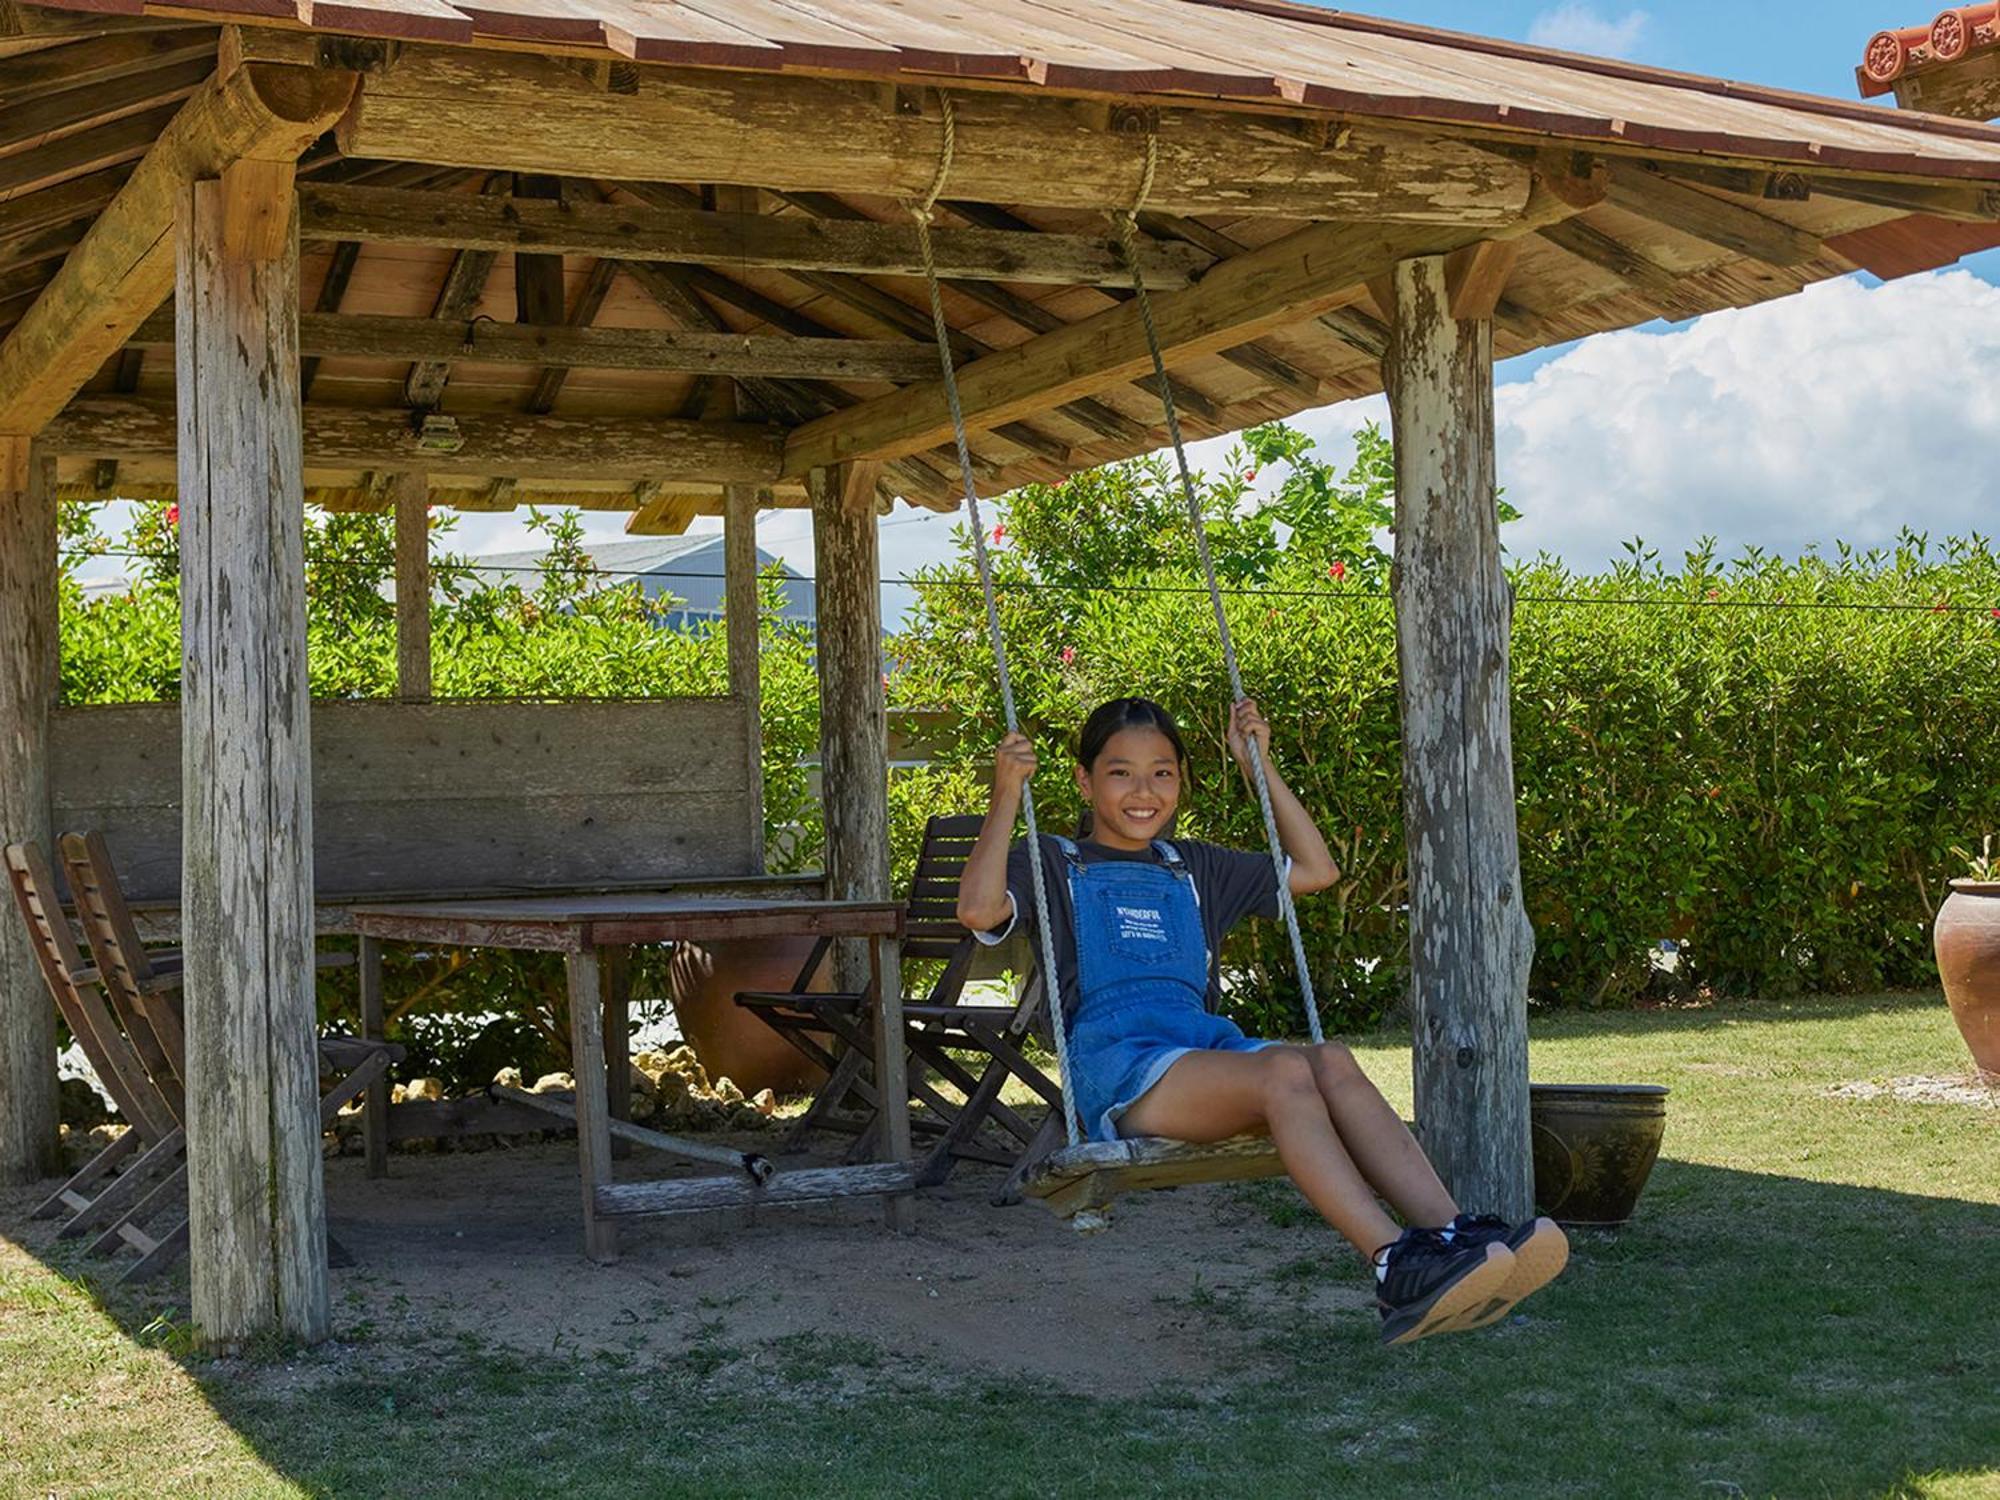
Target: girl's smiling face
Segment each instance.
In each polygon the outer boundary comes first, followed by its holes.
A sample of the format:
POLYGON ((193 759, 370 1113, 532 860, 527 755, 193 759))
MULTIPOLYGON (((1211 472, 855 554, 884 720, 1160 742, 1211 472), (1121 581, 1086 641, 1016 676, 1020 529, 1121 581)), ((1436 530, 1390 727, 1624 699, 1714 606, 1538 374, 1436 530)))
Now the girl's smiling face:
POLYGON ((1158 729, 1134 725, 1109 736, 1091 767, 1079 765, 1074 769, 1078 788, 1093 813, 1090 839, 1106 847, 1135 851, 1148 847, 1153 840, 1164 836, 1177 806, 1182 784, 1182 769, 1173 742, 1158 729))

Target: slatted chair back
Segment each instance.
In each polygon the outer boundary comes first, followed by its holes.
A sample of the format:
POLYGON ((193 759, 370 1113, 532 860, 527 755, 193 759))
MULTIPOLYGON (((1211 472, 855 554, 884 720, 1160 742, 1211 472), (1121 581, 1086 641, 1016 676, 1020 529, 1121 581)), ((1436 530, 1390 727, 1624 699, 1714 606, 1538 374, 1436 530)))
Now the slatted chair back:
POLYGON ((4 853, 10 887, 30 937, 36 959, 59 1013, 125 1121, 148 1143, 164 1139, 179 1127, 180 1101, 165 1094, 128 1034, 117 1023, 79 949, 56 895, 54 875, 40 848, 30 843, 7 844, 4 853))
POLYGON ((984 820, 980 815, 937 815, 928 820, 909 892, 903 956, 920 960, 948 960, 958 953, 968 934, 955 915, 963 872, 984 820))
POLYGON ((185 1041, 180 1014, 174 1002, 158 987, 153 962, 139 937, 106 842, 101 832, 93 830, 61 834, 57 844, 78 916, 102 979, 122 1013, 137 1020, 134 1042, 152 1067, 168 1069, 174 1081, 185 1082, 185 1041))

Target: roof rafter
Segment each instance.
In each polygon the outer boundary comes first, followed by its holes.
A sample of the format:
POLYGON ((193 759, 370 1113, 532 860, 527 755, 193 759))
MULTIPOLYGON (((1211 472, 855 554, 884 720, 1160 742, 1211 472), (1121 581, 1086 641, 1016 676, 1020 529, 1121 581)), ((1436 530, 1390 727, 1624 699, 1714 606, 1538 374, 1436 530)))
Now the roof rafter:
MULTIPOLYGON (((738 267, 906 276, 923 274, 916 226, 690 209, 548 201, 518 196, 510 201, 369 187, 318 185, 300 188, 302 232, 328 237, 410 245, 734 265, 738 267)), ((1130 285, 1133 277, 1109 238, 974 228, 937 228, 931 235, 939 274, 943 279, 986 278, 1058 285, 1130 285)), ((1211 259, 1193 246, 1164 245, 1147 252, 1144 268, 1148 284, 1163 289, 1188 285, 1211 259)))
POLYGON ((177 112, 104 212, 0 347, 0 431, 36 433, 167 296, 175 273, 171 228, 181 185, 194 177, 218 175, 237 160, 293 160, 331 124, 353 95, 354 74, 237 64, 226 55, 215 76, 177 112))
MULTIPOLYGON (((1247 341, 1266 329, 1316 316, 1353 298, 1354 289, 1411 256, 1444 254, 1492 236, 1485 228, 1320 224, 1216 265, 1196 287, 1151 299, 1163 355, 1169 361, 1247 341)), ((981 429, 1123 381, 1151 366, 1138 304, 1127 303, 970 364, 958 376, 959 395, 967 422, 981 429)), ((942 382, 928 382, 797 428, 787 445, 786 472, 791 475, 854 457, 892 457, 928 446, 952 433, 942 382)), ((1552 219, 1569 216, 1602 196, 1603 184, 1595 179, 1549 178, 1542 184, 1530 209, 1508 232, 1525 233, 1552 219)))

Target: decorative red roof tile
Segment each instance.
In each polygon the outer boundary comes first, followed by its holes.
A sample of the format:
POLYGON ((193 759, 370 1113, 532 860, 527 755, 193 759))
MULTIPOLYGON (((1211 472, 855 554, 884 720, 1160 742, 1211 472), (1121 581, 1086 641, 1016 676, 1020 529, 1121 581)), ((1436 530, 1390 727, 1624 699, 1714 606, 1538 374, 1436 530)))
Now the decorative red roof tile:
POLYGON ((1874 35, 1867 44, 1857 76, 1864 96, 1876 96, 1889 92, 1900 77, 1929 67, 1957 62, 1974 51, 2000 45, 2000 0, 1988 0, 1984 3, 1952 7, 1940 13, 1928 26, 1884 30, 1874 35))

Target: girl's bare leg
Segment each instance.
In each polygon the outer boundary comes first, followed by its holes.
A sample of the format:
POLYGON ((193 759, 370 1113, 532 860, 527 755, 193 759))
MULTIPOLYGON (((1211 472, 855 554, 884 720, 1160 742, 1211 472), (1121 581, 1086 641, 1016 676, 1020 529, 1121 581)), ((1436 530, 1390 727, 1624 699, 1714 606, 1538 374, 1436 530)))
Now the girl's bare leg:
POLYGON ((1366 1258, 1398 1238, 1400 1230, 1383 1210, 1336 1129, 1307 1050, 1290 1047, 1275 1047, 1248 1053, 1197 1051, 1183 1056, 1127 1111, 1121 1123, 1127 1132, 1208 1144, 1241 1134, 1268 1131, 1289 1175, 1317 1210, 1366 1258))
POLYGON ((1459 1210, 1409 1129, 1360 1068, 1348 1048, 1336 1041, 1299 1049, 1310 1058, 1317 1087, 1343 1145, 1369 1183, 1412 1224, 1430 1227, 1447 1226, 1459 1210))

